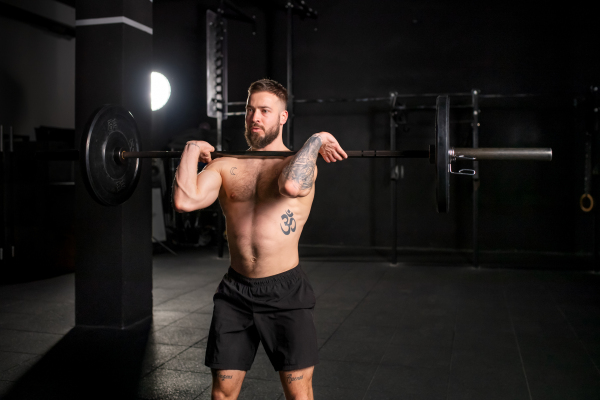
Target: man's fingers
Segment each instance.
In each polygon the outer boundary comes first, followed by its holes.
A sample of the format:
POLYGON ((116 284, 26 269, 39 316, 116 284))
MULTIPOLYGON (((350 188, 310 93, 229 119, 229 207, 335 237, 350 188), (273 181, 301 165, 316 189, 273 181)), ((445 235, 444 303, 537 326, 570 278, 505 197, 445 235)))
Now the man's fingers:
POLYGON ((211 161, 211 157, 210 152, 204 151, 200 153, 199 161, 207 164, 208 163, 211 161))
POLYGON ((336 144, 336 149, 337 153, 341 155, 344 159, 348 157, 346 153, 341 147, 339 144, 336 144))

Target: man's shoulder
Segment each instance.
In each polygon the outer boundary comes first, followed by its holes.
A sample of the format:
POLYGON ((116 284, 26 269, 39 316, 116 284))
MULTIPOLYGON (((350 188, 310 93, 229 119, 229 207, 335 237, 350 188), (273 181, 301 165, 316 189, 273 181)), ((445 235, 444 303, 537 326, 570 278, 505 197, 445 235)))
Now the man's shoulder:
POLYGON ((204 168, 204 169, 209 170, 215 170, 220 172, 221 170, 231 163, 231 161, 226 157, 219 157, 221 158, 212 159, 204 168))

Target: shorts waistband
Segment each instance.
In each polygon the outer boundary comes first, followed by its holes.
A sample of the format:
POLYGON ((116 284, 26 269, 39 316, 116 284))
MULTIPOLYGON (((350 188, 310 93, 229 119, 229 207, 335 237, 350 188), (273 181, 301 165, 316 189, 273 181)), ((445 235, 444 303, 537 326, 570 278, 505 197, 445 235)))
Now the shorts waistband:
POLYGON ((297 266, 287 271, 274 275, 266 277, 260 278, 250 278, 243 275, 234 270, 233 268, 229 267, 227 274, 229 277, 243 284, 250 286, 257 286, 273 284, 283 282, 287 282, 294 281, 298 279, 302 276, 303 272, 299 264, 297 266))

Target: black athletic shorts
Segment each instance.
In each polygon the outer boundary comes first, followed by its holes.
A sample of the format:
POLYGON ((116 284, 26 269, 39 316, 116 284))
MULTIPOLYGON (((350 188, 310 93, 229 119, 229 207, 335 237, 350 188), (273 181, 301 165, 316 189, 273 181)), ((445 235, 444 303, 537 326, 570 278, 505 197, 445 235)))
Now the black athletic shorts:
POLYGON ((219 285, 214 296, 214 310, 207 345, 205 365, 213 369, 226 370, 249 370, 253 362, 260 341, 276 371, 288 371, 306 368, 318 364, 318 354, 316 330, 313 318, 313 311, 315 304, 315 295, 302 268, 298 266, 283 273, 263 278, 247 278, 230 268, 219 285))

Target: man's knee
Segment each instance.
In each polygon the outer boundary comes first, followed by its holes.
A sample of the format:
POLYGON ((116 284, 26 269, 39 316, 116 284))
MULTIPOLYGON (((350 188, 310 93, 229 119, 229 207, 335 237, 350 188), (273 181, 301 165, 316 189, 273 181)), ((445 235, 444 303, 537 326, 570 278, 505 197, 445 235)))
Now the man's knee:
POLYGON ((239 395, 246 371, 230 370, 218 370, 212 369, 213 383, 211 391, 211 400, 235 400, 239 395))
POLYGON ((313 397, 307 393, 304 393, 300 394, 292 394, 288 396, 286 396, 286 400, 313 400, 313 397))
POLYGON ((211 400, 233 400, 237 398, 237 391, 231 391, 227 392, 222 390, 223 389, 213 387, 212 389, 211 396, 211 400))
POLYGON ((310 367, 305 369, 293 371, 280 371, 280 378, 284 391, 286 400, 313 400, 312 378, 314 369, 314 367, 310 367))

